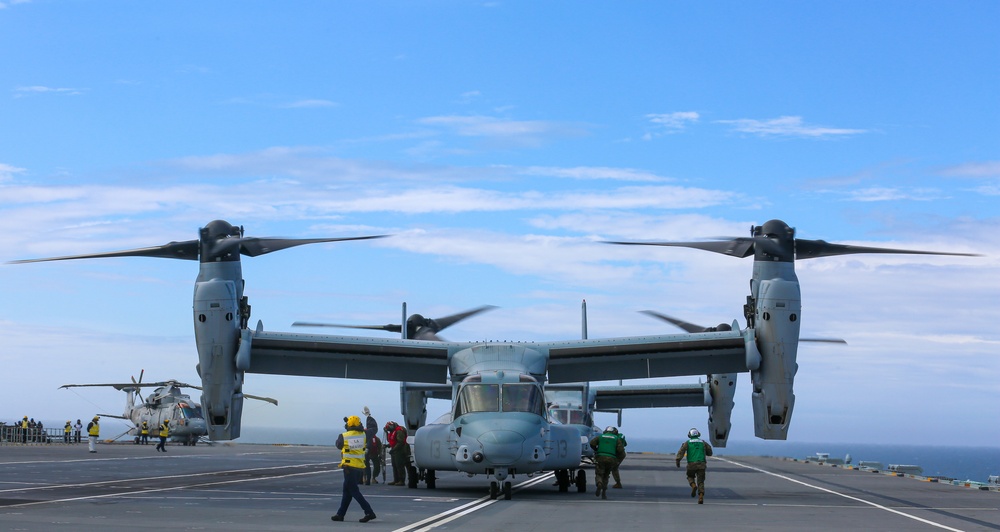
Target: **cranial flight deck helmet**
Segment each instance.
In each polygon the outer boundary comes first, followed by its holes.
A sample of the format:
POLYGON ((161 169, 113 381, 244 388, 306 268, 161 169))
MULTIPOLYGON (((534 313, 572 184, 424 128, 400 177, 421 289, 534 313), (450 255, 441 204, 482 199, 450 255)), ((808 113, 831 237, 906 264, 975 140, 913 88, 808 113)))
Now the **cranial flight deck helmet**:
POLYGON ((689 430, 688 435, 689 438, 699 438, 700 436, 700 432, 695 428, 693 428, 689 430))

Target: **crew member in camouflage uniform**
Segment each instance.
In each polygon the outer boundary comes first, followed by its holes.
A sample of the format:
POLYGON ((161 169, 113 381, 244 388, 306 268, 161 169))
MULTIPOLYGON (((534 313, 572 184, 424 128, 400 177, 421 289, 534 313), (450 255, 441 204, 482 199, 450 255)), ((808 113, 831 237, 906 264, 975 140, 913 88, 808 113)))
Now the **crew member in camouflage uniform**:
POLYGON ((595 495, 607 500, 607 491, 609 476, 615 465, 625 458, 626 454, 622 440, 617 436, 615 427, 608 426, 601 435, 593 438, 589 443, 595 453, 595 478, 597 487, 595 495))
POLYGON ((712 446, 700 439, 700 432, 693 427, 688 433, 688 440, 683 443, 676 455, 676 465, 679 469, 681 460, 687 454, 687 467, 686 474, 689 484, 692 488, 691 497, 698 496, 698 504, 703 504, 705 490, 704 486, 707 466, 707 456, 713 456, 712 446))
MULTIPOLYGON (((611 474, 615 481, 615 483, 611 488, 621 489, 622 487, 619 469, 619 467, 623 459, 618 461, 612 469, 611 474)), ((623 447, 627 447, 627 441, 624 435, 615 428, 614 433, 616 434, 623 444, 623 447)))

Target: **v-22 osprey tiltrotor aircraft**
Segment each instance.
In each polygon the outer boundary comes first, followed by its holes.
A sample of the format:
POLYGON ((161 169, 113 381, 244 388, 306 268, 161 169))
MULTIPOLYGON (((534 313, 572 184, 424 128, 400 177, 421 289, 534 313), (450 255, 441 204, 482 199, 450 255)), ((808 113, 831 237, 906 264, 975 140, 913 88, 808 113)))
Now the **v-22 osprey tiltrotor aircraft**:
POLYGON ((229 440, 240 436, 244 373, 313 376, 449 384, 453 387, 453 409, 445 418, 416 430, 413 453, 418 467, 489 475, 491 496, 511 496, 510 475, 577 467, 581 460, 579 433, 573 428, 549 422, 544 411, 544 385, 600 380, 723 374, 751 372, 755 435, 767 439, 785 439, 791 418, 801 306, 799 284, 794 272, 794 259, 853 253, 939 253, 829 244, 823 241, 795 239, 793 229, 776 219, 754 228, 751 237, 714 242, 650 243, 656 245, 693 247, 740 257, 755 256, 750 295, 745 312, 747 328, 727 331, 543 342, 442 342, 406 339, 374 338, 265 331, 260 321, 254 329, 247 328, 251 308, 243 294, 240 254, 254 256, 303 244, 349 240, 353 238, 297 239, 244 237, 242 229, 217 219, 202 229, 199 239, 133 250, 22 261, 27 262, 104 257, 139 256, 200 260, 200 270, 194 289, 194 322, 203 390, 202 403, 211 440, 229 440))

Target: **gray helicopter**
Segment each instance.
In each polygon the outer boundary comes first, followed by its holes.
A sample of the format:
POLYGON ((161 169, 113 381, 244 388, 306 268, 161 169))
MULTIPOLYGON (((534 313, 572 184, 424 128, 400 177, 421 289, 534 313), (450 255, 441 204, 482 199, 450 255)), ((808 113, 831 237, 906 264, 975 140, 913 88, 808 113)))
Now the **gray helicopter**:
POLYGON ((240 436, 244 373, 314 376, 452 385, 453 410, 439 419, 416 430, 413 441, 415 464, 429 470, 454 470, 491 477, 490 496, 511 495, 510 475, 576 468, 582 459, 579 433, 571 427, 550 423, 544 411, 544 385, 587 381, 751 372, 755 434, 763 439, 785 439, 791 418, 801 304, 793 260, 852 253, 902 253, 966 255, 838 245, 794 238, 794 230, 777 219, 754 228, 751 237, 716 242, 644 243, 650 245, 693 247, 741 257, 755 255, 750 297, 744 311, 748 327, 726 331, 541 342, 451 342, 342 336, 265 331, 262 321, 249 330, 250 307, 244 296, 239 254, 253 256, 303 244, 378 237, 316 239, 244 238, 242 229, 217 219, 201 230, 200 239, 135 250, 22 261, 29 262, 99 257, 144 256, 200 260, 200 270, 194 290, 194 324, 208 433, 211 440, 228 440, 240 436))
MULTIPOLYGON (((60 389, 76 387, 111 387, 127 393, 125 410, 122 415, 100 414, 100 416, 128 420, 134 426, 114 439, 128 434, 137 445, 141 438, 141 428, 145 422, 149 435, 155 436, 164 420, 169 421, 169 440, 192 446, 196 445, 201 438, 207 435, 207 427, 200 404, 191 400, 190 396, 181 392, 182 388, 202 389, 200 387, 172 380, 159 382, 143 383, 144 369, 137 380, 132 376, 132 383, 70 384, 60 386, 60 389), (141 392, 141 388, 155 388, 143 398, 141 392)), ((246 394, 246 398, 256 399, 278 405, 275 399, 246 394)))

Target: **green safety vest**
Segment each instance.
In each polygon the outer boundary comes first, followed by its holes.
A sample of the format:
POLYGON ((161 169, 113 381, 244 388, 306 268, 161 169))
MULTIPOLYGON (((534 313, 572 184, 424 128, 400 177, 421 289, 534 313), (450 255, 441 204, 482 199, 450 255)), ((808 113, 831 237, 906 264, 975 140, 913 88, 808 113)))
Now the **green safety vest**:
POLYGON ((688 440, 687 457, 687 462, 706 462, 705 449, 705 442, 696 438, 688 440))
POLYGON ((612 433, 604 433, 599 437, 598 446, 596 450, 596 455, 608 456, 617 458, 617 450, 618 436, 612 433))

